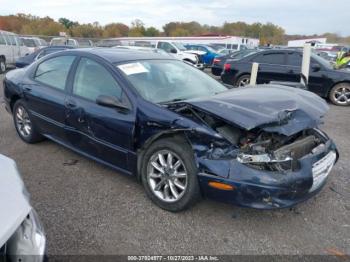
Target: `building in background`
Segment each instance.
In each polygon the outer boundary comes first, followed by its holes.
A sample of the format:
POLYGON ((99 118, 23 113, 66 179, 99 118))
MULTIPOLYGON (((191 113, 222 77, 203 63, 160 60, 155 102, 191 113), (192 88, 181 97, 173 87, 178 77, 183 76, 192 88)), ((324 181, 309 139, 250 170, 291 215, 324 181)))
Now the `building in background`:
POLYGON ((318 44, 326 44, 327 40, 327 38, 310 38, 306 39, 292 40, 288 41, 288 47, 303 47, 306 43, 310 43, 313 47, 314 46, 318 44))

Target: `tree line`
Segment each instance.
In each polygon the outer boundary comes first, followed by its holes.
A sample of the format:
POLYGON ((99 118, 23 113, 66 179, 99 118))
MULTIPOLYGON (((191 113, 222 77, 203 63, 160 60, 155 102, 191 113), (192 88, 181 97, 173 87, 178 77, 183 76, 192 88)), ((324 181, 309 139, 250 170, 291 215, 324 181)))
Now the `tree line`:
POLYGON ((136 36, 189 36, 212 35, 230 35, 256 38, 260 39, 260 44, 274 44, 279 45, 286 44, 287 40, 308 37, 327 37, 329 42, 346 43, 350 44, 350 36, 345 38, 341 37, 337 34, 327 33, 321 36, 317 35, 309 36, 297 35, 289 36, 285 34, 285 30, 279 26, 272 23, 258 23, 248 24, 244 22, 226 22, 221 26, 213 26, 199 23, 195 21, 189 22, 170 22, 162 26, 162 31, 154 27, 146 27, 144 23, 139 19, 133 20, 130 26, 122 23, 111 23, 103 26, 96 22, 82 24, 65 18, 61 18, 57 21, 49 17, 40 17, 27 14, 15 14, 17 15, 0 16, 0 29, 13 32, 24 35, 58 36, 60 32, 65 32, 72 37, 101 38, 136 36))

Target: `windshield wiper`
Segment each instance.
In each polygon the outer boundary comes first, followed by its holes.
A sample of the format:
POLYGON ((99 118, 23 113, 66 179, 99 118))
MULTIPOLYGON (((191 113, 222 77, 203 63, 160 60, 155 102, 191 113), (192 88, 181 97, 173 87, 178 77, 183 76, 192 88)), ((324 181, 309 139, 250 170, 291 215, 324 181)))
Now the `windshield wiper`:
POLYGON ((185 98, 176 98, 168 101, 162 102, 159 103, 162 104, 166 104, 178 102, 185 100, 185 98))

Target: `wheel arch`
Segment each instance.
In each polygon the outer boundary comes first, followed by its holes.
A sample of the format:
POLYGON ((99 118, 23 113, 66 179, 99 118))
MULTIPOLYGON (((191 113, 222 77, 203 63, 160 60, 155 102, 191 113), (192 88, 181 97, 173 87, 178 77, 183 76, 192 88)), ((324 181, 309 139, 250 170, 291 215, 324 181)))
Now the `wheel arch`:
POLYGON ((11 112, 13 112, 13 108, 16 102, 22 98, 17 94, 15 94, 11 96, 10 102, 10 106, 11 112))
POLYGON ((138 181, 141 181, 141 168, 144 156, 145 153, 150 146, 157 141, 165 138, 169 138, 181 140, 186 143, 190 144, 190 143, 185 133, 187 131, 183 129, 179 129, 177 130, 169 130, 158 133, 154 135, 147 139, 145 143, 137 150, 137 172, 136 176, 138 181))
POLYGON ((326 95, 327 93, 327 98, 329 98, 330 93, 333 88, 337 85, 342 84, 349 84, 350 86, 350 80, 343 80, 335 83, 328 89, 326 95))

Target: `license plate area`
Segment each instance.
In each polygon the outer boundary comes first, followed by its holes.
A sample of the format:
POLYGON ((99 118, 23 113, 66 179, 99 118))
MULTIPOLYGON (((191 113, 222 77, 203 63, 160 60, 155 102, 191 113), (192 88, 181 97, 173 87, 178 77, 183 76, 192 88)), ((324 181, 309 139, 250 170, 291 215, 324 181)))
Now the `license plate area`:
POLYGON ((333 150, 324 157, 315 163, 314 163, 312 168, 313 180, 313 184, 309 191, 310 192, 314 191, 315 190, 320 187, 320 186, 325 180, 329 174, 336 160, 336 154, 333 150))

